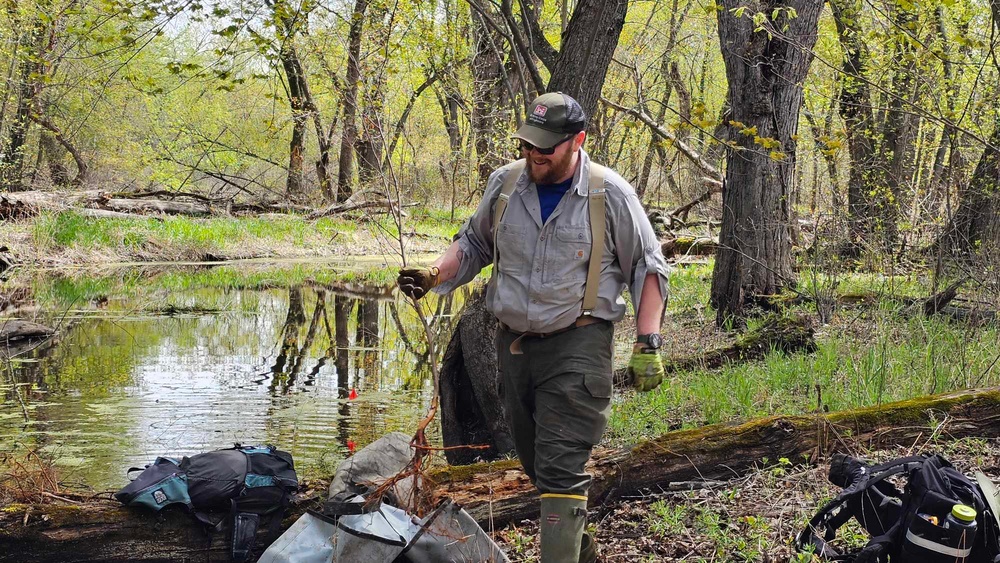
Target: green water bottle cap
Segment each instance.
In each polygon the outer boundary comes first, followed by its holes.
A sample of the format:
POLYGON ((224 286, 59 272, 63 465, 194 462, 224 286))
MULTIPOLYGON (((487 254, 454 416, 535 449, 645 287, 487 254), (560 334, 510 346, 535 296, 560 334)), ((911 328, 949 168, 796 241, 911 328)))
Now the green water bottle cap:
POLYGON ((971 522, 976 519, 977 513, 975 509, 969 506, 961 504, 957 504, 953 506, 952 513, 953 516, 958 519, 967 522, 971 522))

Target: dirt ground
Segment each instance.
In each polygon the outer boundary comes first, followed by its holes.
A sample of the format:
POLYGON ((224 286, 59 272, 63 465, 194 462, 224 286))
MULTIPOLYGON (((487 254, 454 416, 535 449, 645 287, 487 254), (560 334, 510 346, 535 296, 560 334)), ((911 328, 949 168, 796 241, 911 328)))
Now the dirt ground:
MULTIPOLYGON (((799 562, 820 561, 807 554, 795 552, 794 537, 823 504, 841 490, 827 481, 828 460, 816 465, 797 465, 786 461, 770 460, 771 464, 743 477, 726 482, 714 482, 679 490, 662 490, 634 496, 615 504, 591 510, 588 519, 590 530, 596 530, 601 562, 799 562)), ((849 452, 854 456, 874 463, 908 455, 940 453, 969 476, 978 468, 997 482, 1000 474, 1000 440, 965 439, 957 441, 936 440, 932 443, 894 450, 849 452)), ((537 521, 526 521, 497 532, 496 538, 513 562, 538 562, 537 521)), ((868 541, 868 534, 852 519, 840 532, 833 545, 841 547, 861 547, 868 541)))

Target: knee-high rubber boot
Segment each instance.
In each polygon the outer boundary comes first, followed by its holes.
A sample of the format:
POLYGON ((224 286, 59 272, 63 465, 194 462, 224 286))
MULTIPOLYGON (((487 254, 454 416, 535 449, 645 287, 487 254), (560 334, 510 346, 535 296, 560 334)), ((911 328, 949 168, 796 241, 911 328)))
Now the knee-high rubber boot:
POLYGON ((541 547, 541 563, 578 563, 580 554, 581 542, 586 520, 587 497, 580 495, 552 494, 542 494, 541 499, 540 533, 541 547))
POLYGON ((598 554, 595 540, 589 533, 585 532, 582 535, 581 545, 579 559, 579 563, 596 563, 598 554))

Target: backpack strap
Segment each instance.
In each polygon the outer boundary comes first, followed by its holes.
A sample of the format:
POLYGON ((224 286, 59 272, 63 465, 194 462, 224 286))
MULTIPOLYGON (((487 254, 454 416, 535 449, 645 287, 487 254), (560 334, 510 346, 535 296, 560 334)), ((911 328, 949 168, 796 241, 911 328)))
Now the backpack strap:
POLYGON ((589 165, 588 203, 592 245, 581 315, 590 316, 596 306, 602 265, 606 222, 606 197, 605 180, 607 168, 592 162, 589 165))
POLYGON ((510 196, 516 187, 519 178, 526 165, 525 159, 519 159, 510 165, 510 168, 505 178, 494 209, 492 230, 493 240, 493 277, 497 276, 496 275, 498 255, 497 244, 497 233, 501 222, 505 213, 510 196))
MULTIPOLYGON (((843 555, 826 544, 836 536, 836 531, 856 514, 848 507, 852 505, 859 506, 858 502, 866 491, 892 476, 908 473, 927 459, 923 455, 901 458, 875 466, 867 468, 863 476, 846 485, 843 491, 819 510, 795 539, 796 549, 803 550, 808 544, 816 547, 816 554, 834 561, 854 560, 855 555, 843 555), (819 529, 825 530, 821 538, 817 533, 819 529)), ((874 561, 885 553, 886 545, 898 530, 900 522, 895 522, 884 535, 873 538, 861 553, 870 561, 874 561)))
MULTIPOLYGON (((607 167, 591 162, 589 166, 588 193, 588 205, 592 244, 591 257, 589 262, 581 315, 590 316, 596 306, 603 258, 603 253, 606 225, 606 194, 605 183, 607 167)), ((511 195, 515 189, 519 178, 526 165, 526 161, 521 159, 511 164, 502 186, 494 209, 492 226, 493 242, 493 276, 496 275, 498 257, 497 242, 497 233, 507 207, 511 195)))

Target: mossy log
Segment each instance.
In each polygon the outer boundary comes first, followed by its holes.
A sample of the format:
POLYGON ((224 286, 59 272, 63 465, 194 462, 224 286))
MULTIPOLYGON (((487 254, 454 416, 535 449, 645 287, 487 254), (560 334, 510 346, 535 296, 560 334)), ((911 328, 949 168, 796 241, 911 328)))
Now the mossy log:
MULTIPOLYGON (((880 448, 926 442, 932 438, 1000 437, 1000 389, 959 392, 904 401, 875 407, 818 415, 768 417, 741 424, 721 424, 673 432, 630 448, 595 453, 588 470, 594 475, 589 504, 593 508, 611 505, 623 496, 667 486, 672 483, 700 480, 726 480, 742 476, 767 459, 773 463, 784 457, 795 462, 837 452, 855 452, 859 448, 880 448)), ((437 494, 457 501, 484 526, 498 528, 513 522, 537 517, 538 494, 515 460, 444 469, 430 476, 438 485, 437 494)))

